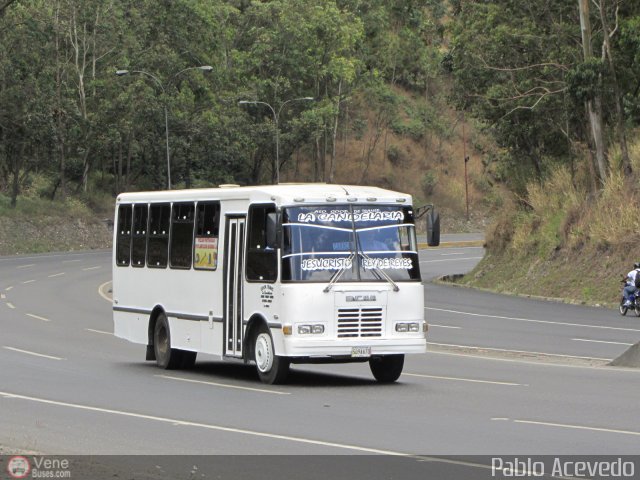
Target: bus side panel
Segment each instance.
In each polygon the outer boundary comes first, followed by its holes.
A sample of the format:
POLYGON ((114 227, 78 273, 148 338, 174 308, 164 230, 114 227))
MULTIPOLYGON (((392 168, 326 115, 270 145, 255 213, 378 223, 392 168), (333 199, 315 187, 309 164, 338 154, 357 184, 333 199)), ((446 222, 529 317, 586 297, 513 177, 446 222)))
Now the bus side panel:
POLYGON ((114 336, 125 339, 138 344, 148 344, 148 316, 134 313, 114 311, 114 336))
POLYGON ((182 350, 195 351, 201 351, 201 338, 200 321, 188 320, 170 317, 169 322, 171 337, 172 348, 177 348, 182 350))

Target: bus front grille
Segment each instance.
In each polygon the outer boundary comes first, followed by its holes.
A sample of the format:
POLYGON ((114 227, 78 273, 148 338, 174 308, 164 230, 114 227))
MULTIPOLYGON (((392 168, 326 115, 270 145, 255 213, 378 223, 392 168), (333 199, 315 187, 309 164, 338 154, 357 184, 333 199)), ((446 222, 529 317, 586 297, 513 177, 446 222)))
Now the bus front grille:
POLYGON ((339 308, 337 314, 337 334, 338 338, 381 337, 383 328, 383 309, 380 307, 367 307, 365 308, 339 308))

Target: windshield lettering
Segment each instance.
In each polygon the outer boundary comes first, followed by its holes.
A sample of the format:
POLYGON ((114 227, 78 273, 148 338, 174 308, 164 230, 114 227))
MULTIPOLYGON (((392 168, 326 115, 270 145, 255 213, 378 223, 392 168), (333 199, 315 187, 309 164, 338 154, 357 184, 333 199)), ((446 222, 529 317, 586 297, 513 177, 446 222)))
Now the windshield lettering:
POLYGON ((301 268, 306 271, 325 270, 331 270, 348 269, 352 267, 352 259, 348 258, 313 258, 309 259, 303 259, 301 268))
POLYGON ((299 213, 297 220, 301 223, 315 223, 320 222, 324 223, 345 222, 365 222, 404 221, 404 212, 399 210, 393 211, 388 211, 377 209, 371 210, 360 210, 353 213, 347 210, 338 210, 332 211, 318 210, 311 212, 299 213))

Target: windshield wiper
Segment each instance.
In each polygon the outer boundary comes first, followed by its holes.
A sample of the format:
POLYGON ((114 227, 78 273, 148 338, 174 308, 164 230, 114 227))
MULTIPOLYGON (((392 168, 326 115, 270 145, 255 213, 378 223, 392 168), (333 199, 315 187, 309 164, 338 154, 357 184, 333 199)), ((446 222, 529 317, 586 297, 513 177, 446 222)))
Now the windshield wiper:
MULTIPOLYGON (((376 267, 371 268, 380 276, 382 276, 386 281, 392 285, 394 293, 395 292, 400 291, 398 286, 385 271, 381 269, 376 267)), ((364 258, 372 261, 371 257, 370 257, 365 253, 362 251, 357 252, 364 258)))
POLYGON ((352 263, 355 256, 355 252, 349 256, 345 265, 332 276, 329 283, 327 285, 323 290, 324 293, 328 293, 331 289, 335 283, 337 283, 347 269, 352 268, 352 263))

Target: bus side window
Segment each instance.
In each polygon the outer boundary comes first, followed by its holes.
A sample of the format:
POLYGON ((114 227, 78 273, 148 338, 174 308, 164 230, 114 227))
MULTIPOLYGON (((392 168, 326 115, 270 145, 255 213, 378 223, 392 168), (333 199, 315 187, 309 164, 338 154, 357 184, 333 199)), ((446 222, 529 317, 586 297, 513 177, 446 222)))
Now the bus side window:
POLYGON ((208 202, 206 203, 198 203, 196 211, 196 220, 195 237, 193 249, 193 263, 194 269, 205 270, 215 270, 217 266, 220 213, 220 204, 217 202, 208 202))
POLYGON ((118 211, 118 224, 117 235, 116 258, 116 262, 118 266, 128 266, 130 262, 131 252, 131 233, 132 211, 132 205, 120 205, 118 211))
POLYGON ((277 212, 274 205, 252 205, 249 210, 248 247, 246 266, 246 276, 249 281, 266 281, 271 282, 277 279, 277 249, 267 244, 267 234, 268 214, 277 212))
POLYGON ((170 216, 171 208, 169 204, 151 204, 149 216, 149 226, 147 248, 147 266, 157 268, 166 268, 168 256, 170 216))
POLYGON ((194 213, 194 203, 174 203, 172 212, 170 258, 170 264, 171 268, 183 268, 188 269, 191 267, 193 247, 194 213))
POLYGON ((144 267, 145 263, 148 222, 148 207, 146 203, 141 205, 135 205, 133 209, 133 231, 131 262, 132 266, 137 267, 144 267))

